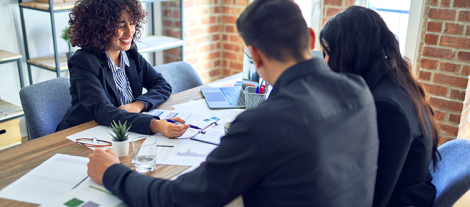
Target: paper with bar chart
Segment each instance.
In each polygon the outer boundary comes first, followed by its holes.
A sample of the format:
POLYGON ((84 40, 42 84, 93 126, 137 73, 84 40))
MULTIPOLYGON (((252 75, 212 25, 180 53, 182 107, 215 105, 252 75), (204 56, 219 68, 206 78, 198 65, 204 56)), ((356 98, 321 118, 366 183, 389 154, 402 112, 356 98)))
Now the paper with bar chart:
POLYGON ((2 198, 37 204, 43 204, 60 196, 66 192, 69 191, 83 181, 87 176, 87 168, 88 158, 61 154, 56 154, 20 178, 5 188, 0 191, 0 197, 2 198))
POLYGON ((72 190, 40 206, 43 207, 55 207, 59 206, 70 207, 126 207, 127 205, 121 200, 105 189, 104 186, 97 184, 89 178, 88 178, 78 186, 72 190))

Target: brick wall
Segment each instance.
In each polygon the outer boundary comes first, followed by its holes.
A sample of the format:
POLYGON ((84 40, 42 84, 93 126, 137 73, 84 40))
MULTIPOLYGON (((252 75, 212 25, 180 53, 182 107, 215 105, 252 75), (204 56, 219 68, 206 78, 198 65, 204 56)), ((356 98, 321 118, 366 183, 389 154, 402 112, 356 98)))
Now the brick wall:
POLYGON ((325 25, 328 20, 339 12, 345 9, 350 6, 354 5, 354 0, 324 0, 323 15, 322 25, 325 25))
POLYGON ((444 141, 463 136, 468 123, 469 106, 470 100, 469 93, 468 77, 470 74, 470 30, 470 0, 427 0, 424 15, 424 31, 421 39, 422 43, 421 56, 419 60, 419 80, 424 86, 430 98, 430 103, 435 110, 435 115, 438 121, 444 141))
MULTIPOLYGON (((181 38, 181 26, 180 9, 180 5, 179 1, 171 1, 167 2, 161 2, 162 26, 162 35, 172 37, 181 38)), ((163 52, 164 63, 168 63, 177 61, 181 61, 181 48, 176 48, 172 49, 168 49, 163 52)))

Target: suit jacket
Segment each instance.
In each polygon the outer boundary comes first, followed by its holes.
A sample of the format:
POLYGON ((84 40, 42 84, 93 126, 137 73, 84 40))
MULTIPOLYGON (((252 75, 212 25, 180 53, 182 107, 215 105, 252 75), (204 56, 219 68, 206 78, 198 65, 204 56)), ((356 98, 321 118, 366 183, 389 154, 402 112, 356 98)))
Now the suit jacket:
POLYGON ((425 122, 426 137, 424 136, 418 121, 418 116, 414 105, 410 97, 404 89, 388 74, 380 68, 376 73, 366 79, 374 97, 377 110, 378 127, 378 131, 380 143, 379 150, 377 179, 373 206, 387 206, 391 207, 400 206, 412 206, 421 207, 432 206, 436 193, 435 187, 431 182, 432 178, 428 169, 432 156, 432 144, 433 144, 431 127, 427 115, 422 115, 425 122))
POLYGON ((375 109, 372 97, 363 79, 355 75, 337 74, 331 71, 322 59, 312 59, 298 63, 285 71, 276 82, 269 99, 256 108, 240 114, 234 121, 218 147, 207 157, 207 161, 194 171, 181 176, 174 181, 158 179, 138 174, 120 164, 113 165, 107 169, 103 177, 104 186, 130 206, 222 206, 242 194, 245 206, 293 206, 346 207, 371 206, 377 165, 378 144, 375 109))
MULTIPOLYGON (((159 118, 150 115, 137 113, 130 113, 124 110, 117 108, 120 106, 118 97, 119 93, 114 80, 112 72, 107 63, 107 58, 105 53, 101 54, 94 54, 83 50, 79 50, 68 60, 68 66, 70 73, 70 80, 71 84, 70 91, 72 98, 72 105, 68 110, 62 121, 57 128, 58 131, 90 121, 94 120, 101 125, 109 126, 113 120, 123 123, 126 121, 132 125, 130 131, 145 134, 153 134, 150 128, 152 118, 159 118)), ((136 46, 125 52, 129 59, 130 66, 125 68, 126 74, 130 84, 135 101, 140 101, 147 102, 148 106, 144 111, 151 110, 166 100, 171 95, 171 88, 168 82, 158 73, 154 69, 138 52, 136 46), (144 87, 147 89, 147 93, 141 94, 144 87)))

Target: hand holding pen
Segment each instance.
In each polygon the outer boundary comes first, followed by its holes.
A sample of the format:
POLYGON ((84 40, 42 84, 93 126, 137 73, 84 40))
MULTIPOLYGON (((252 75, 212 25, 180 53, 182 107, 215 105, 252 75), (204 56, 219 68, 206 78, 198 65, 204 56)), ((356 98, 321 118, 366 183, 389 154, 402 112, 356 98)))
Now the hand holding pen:
MULTIPOLYGON (((179 125, 183 124, 185 124, 180 122, 170 119, 166 119, 166 121, 171 123, 179 125)), ((201 128, 194 125, 188 124, 185 125, 187 125, 191 128, 199 130, 200 128, 201 130, 201 128)))

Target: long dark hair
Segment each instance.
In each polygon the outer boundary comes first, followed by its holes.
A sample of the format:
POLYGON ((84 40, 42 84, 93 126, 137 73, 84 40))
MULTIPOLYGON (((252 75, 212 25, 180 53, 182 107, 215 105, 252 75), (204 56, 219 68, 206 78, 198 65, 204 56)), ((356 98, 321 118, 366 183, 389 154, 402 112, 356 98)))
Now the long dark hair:
POLYGON ((439 139, 439 133, 438 126, 433 115, 432 109, 427 100, 425 91, 421 85, 412 77, 410 62, 400 54, 399 43, 396 37, 389 29, 379 14, 372 10, 358 6, 353 6, 339 13, 328 21, 320 33, 320 41, 325 53, 329 55, 328 65, 336 72, 346 72, 358 74, 367 79, 379 68, 383 69, 394 78, 407 93, 413 102, 416 109, 419 122, 424 138, 427 138, 426 131, 425 122, 431 124, 432 138, 433 143, 432 150, 432 161, 434 169, 440 156, 437 147, 439 139))

